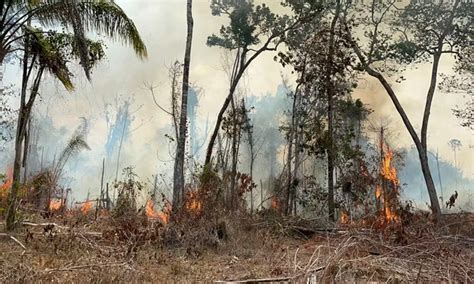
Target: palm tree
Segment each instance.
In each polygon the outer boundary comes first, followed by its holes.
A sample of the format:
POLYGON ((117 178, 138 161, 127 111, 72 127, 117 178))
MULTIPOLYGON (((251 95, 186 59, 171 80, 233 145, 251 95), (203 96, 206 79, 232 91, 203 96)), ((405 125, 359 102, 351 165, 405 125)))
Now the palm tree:
POLYGON ((0 7, 0 65, 7 54, 23 50, 22 67, 22 83, 20 97, 20 104, 15 143, 15 155, 12 190, 10 191, 7 212, 7 229, 12 229, 15 221, 16 201, 18 193, 22 158, 26 155, 26 131, 32 108, 38 93, 43 74, 47 72, 51 74, 61 82, 67 90, 71 91, 74 87, 71 79, 72 75, 68 67, 69 62, 75 60, 79 61, 88 79, 90 79, 90 70, 104 55, 101 43, 92 41, 85 37, 86 32, 94 32, 103 33, 113 39, 122 41, 131 45, 139 57, 143 58, 147 56, 146 48, 134 24, 119 7, 113 1, 103 0, 91 0, 87 1, 75 0, 5 0, 0 7), (74 33, 59 33, 31 27, 32 25, 55 26, 60 25, 72 29, 74 33), (27 101, 28 86, 30 91, 27 101))
POLYGON ((24 28, 32 25, 46 27, 66 27, 73 30, 75 44, 79 52, 80 62, 88 78, 90 79, 90 67, 87 63, 88 54, 86 32, 104 34, 108 37, 131 45, 139 57, 143 58, 147 56, 147 50, 132 20, 128 18, 122 9, 111 0, 2 0, 0 7, 0 67, 2 66, 7 54, 22 50, 25 37, 32 33, 43 32, 42 30, 34 31, 24 28))
MULTIPOLYGON (((80 58, 80 48, 74 43, 76 43, 74 34, 59 33, 53 32, 44 32, 40 29, 29 27, 25 27, 24 32, 29 35, 24 38, 23 46, 22 71, 22 82, 20 94, 20 105, 18 115, 15 143, 15 156, 13 170, 13 181, 12 190, 10 191, 7 212, 7 229, 12 229, 15 221, 16 203, 19 187, 21 167, 26 158, 28 145, 27 131, 31 113, 34 103, 38 95, 42 79, 45 73, 49 73, 54 77, 61 82, 65 89, 70 91, 74 89, 72 81, 72 72, 69 71, 68 63, 74 60, 80 58)), ((85 40, 85 45, 88 51, 88 59, 83 66, 90 69, 96 63, 103 58, 104 52, 101 43, 89 40, 85 40)))

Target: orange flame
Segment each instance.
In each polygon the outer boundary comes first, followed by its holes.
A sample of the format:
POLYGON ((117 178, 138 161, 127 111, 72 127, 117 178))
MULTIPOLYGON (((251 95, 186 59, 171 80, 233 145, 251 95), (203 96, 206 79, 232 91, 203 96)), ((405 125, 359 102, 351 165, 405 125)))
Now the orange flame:
POLYGON ((89 212, 93 205, 93 202, 90 200, 88 200, 82 204, 81 208, 81 212, 85 215, 89 212))
POLYGON ((380 199, 382 195, 382 189, 380 185, 376 185, 376 188, 375 195, 377 199, 380 199))
POLYGON ((396 185, 400 184, 399 183, 397 176, 397 172, 395 168, 391 165, 393 158, 393 151, 392 151, 387 147, 386 146, 387 150, 383 159, 383 163, 381 171, 383 177, 390 181, 396 185))
POLYGON ((400 220, 395 208, 397 207, 398 203, 398 190, 399 182, 396 168, 392 165, 394 154, 392 150, 386 145, 382 145, 385 149, 385 153, 383 158, 380 170, 381 175, 383 179, 388 181, 392 184, 385 184, 385 188, 383 189, 381 184, 376 186, 375 194, 376 198, 380 201, 383 208, 382 213, 384 216, 384 222, 399 222, 400 220))
POLYGON ((274 196, 271 199, 271 208, 277 211, 280 211, 281 206, 280 205, 280 199, 279 201, 278 197, 274 196))
POLYGON ((391 209, 390 206, 387 205, 385 208, 385 217, 386 221, 391 222, 399 222, 399 217, 396 212, 391 209))
POLYGON ((0 196, 6 196, 8 191, 11 187, 13 182, 13 168, 8 168, 7 171, 6 175, 6 179, 3 185, 0 186, 0 196))
POLYGON ((146 216, 150 219, 160 219, 164 224, 168 224, 169 222, 171 209, 171 205, 168 203, 166 203, 166 207, 164 211, 162 212, 158 212, 154 210, 154 203, 152 199, 149 199, 146 204, 145 211, 146 212, 146 216))
POLYGON ((199 200, 198 191, 188 191, 187 193, 186 202, 186 206, 185 204, 186 209, 190 212, 197 213, 197 214, 201 212, 202 208, 202 202, 199 200))
POLYGON ((62 200, 58 199, 54 199, 50 200, 49 206, 49 210, 52 211, 57 211, 61 209, 62 205, 62 200))
POLYGON ((339 222, 342 224, 348 224, 349 222, 349 216, 347 212, 343 210, 340 215, 339 222))

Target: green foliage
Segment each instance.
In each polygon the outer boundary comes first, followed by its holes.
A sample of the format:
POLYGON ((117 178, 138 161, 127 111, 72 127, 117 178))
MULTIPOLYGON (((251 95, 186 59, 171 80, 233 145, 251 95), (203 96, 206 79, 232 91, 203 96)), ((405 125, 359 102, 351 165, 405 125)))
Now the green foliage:
MULTIPOLYGON (((4 19, 0 23, 0 53, 8 53, 22 45, 25 35, 31 34, 30 23, 34 21, 44 27, 58 27, 58 25, 73 30, 72 37, 75 54, 79 59, 87 77, 90 78, 91 60, 96 61, 93 54, 97 54, 97 45, 92 45, 86 36, 87 31, 102 34, 117 41, 121 41, 132 46, 138 56, 142 58, 147 57, 147 50, 133 22, 116 3, 109 0, 77 0, 73 1, 67 0, 11 0, 2 2, 0 9, 0 17, 4 19)), ((67 81, 63 73, 60 77, 67 81)))
POLYGON ((137 201, 138 193, 144 188, 144 184, 139 180, 138 175, 134 171, 133 167, 127 167, 123 169, 123 176, 124 180, 122 181, 115 182, 113 186, 118 191, 118 195, 115 207, 113 213, 114 217, 125 217, 137 214, 137 201))
POLYGON ((279 16, 272 12, 266 4, 257 5, 251 0, 212 0, 211 5, 211 10, 213 15, 218 16, 224 14, 228 15, 230 21, 229 25, 221 27, 219 36, 214 34, 208 37, 207 44, 210 46, 217 46, 228 49, 246 48, 261 43, 262 36, 266 36, 271 38, 283 35, 290 21, 288 16, 279 16))
MULTIPOLYGON (((68 64, 75 60, 81 60, 81 49, 78 45, 74 35, 69 33, 61 33, 53 31, 45 32, 38 28, 27 27, 30 36, 26 40, 25 45, 29 47, 30 54, 32 58, 37 58, 38 62, 39 68, 45 68, 48 72, 52 74, 63 84, 66 89, 70 91, 74 89, 72 81, 72 73, 69 69, 68 64)), ((88 53, 87 62, 81 62, 82 65, 87 65, 88 71, 106 56, 103 47, 102 41, 94 41, 86 39, 85 42, 88 53)))

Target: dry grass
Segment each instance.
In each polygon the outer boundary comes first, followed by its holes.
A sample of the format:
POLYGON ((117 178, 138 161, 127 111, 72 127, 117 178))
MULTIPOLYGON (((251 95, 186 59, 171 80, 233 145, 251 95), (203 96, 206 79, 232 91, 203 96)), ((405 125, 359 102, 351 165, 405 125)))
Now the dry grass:
MULTIPOLYGON (((0 282, 132 282, 185 282, 286 277, 294 282, 371 281, 398 282, 459 282, 472 283, 474 278, 473 239, 467 234, 474 231, 471 214, 467 217, 451 216, 441 230, 436 230, 422 222, 399 229, 378 231, 356 228, 345 228, 337 232, 319 231, 304 238, 291 230, 291 221, 268 217, 251 219, 237 217, 225 219, 228 240, 220 239, 212 226, 215 222, 204 223, 194 222, 183 227, 164 227, 148 221, 140 216, 129 222, 118 222, 106 214, 100 215, 96 221, 92 215, 86 218, 76 215, 48 220, 62 226, 22 226, 13 235, 25 246, 26 250, 7 236, 0 236, 0 282)), ((37 218, 33 223, 46 222, 37 218)))

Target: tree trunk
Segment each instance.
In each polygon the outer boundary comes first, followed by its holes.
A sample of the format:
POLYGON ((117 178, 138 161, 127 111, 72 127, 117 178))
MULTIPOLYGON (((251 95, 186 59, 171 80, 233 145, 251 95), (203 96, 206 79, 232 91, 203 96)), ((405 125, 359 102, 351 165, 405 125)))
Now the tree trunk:
POLYGON ((236 188, 236 179, 237 165, 238 147, 237 143, 238 139, 237 122, 237 113, 235 105, 235 100, 233 97, 231 101, 232 119, 232 145, 231 150, 232 162, 231 166, 230 195, 230 207, 233 211, 237 208, 236 204, 237 199, 236 188))
POLYGON ((291 214, 291 190, 293 178, 292 177, 292 169, 291 165, 293 158, 293 146, 294 136, 296 125, 297 100, 297 94, 295 91, 294 95, 292 107, 292 114, 290 127, 288 135, 288 141, 287 170, 287 181, 285 193, 285 200, 284 213, 288 215, 291 214))
POLYGON ((381 74, 377 72, 369 67, 366 67, 366 69, 370 75, 378 79, 385 89, 389 95, 397 110, 401 117, 403 122, 409 133, 416 147, 420 159, 420 163, 424 179, 426 184, 430 199, 432 213, 436 221, 440 220, 441 215, 441 211, 435 187, 428 163, 427 152, 423 147, 421 142, 415 131, 404 110, 390 85, 381 74))
POLYGON ((182 92, 179 128, 179 135, 177 143, 176 158, 175 157, 174 170, 173 195, 173 208, 175 212, 180 209, 184 198, 184 170, 185 150, 187 126, 187 105, 189 86, 189 74, 191 55, 193 29, 192 0, 187 0, 187 34, 185 52, 183 72, 182 92))
POLYGON ((8 197, 8 205, 6 215, 6 229, 11 230, 14 228, 16 215, 17 197, 20 185, 22 156, 23 150, 23 142, 27 118, 26 105, 26 99, 28 80, 28 54, 25 50, 23 58, 22 75, 22 84, 20 96, 20 105, 19 109, 15 141, 15 153, 13 169, 12 187, 8 197))
POLYGON ((4 51, 0 48, 0 96, 3 96, 4 91, 3 80, 4 75, 3 70, 3 63, 5 56, 6 55, 4 51))
POLYGON ((336 4, 336 8, 334 17, 331 23, 330 32, 328 54, 326 70, 326 88, 328 103, 327 109, 328 121, 328 137, 329 143, 327 156, 328 160, 328 166, 327 164, 328 174, 328 211, 330 220, 335 221, 335 211, 334 188, 334 154, 333 129, 333 105, 334 87, 332 83, 333 71, 333 60, 335 44, 335 27, 337 23, 340 11, 340 0, 337 0, 336 4))
POLYGON ((220 129, 223 117, 233 97, 238 84, 246 69, 258 53, 253 56, 246 62, 247 49, 243 47, 243 50, 237 53, 236 58, 234 62, 234 68, 232 71, 232 73, 229 92, 218 114, 217 120, 207 148, 205 160, 205 165, 210 165, 212 156, 213 150, 218 133, 220 129))

